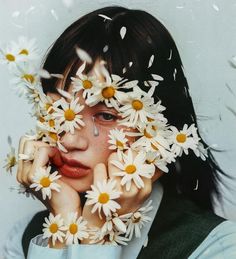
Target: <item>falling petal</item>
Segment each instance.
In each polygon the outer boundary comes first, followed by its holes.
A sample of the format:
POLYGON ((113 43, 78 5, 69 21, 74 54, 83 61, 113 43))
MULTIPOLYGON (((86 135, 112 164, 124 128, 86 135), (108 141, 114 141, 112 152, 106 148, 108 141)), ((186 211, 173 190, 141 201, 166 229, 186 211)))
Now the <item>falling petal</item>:
POLYGON ((152 66, 154 59, 154 55, 152 55, 149 60, 148 68, 152 66))
POLYGON ((212 5, 214 9, 218 12, 219 12, 219 7, 215 4, 212 5))
POLYGON ((126 73, 127 70, 125 66, 122 71, 123 74, 126 73))
POLYGON ((183 9, 185 7, 183 6, 176 6, 177 9, 183 9))
POLYGON ((154 80, 163 81, 164 80, 163 77, 160 76, 156 74, 151 74, 154 80))
POLYGON ((51 77, 50 73, 46 70, 44 69, 40 69, 38 72, 38 73, 41 78, 50 79, 51 77))
POLYGON ((51 13, 55 19, 56 20, 58 20, 58 16, 55 10, 53 9, 51 9, 51 13))
POLYGON ((73 6, 74 2, 74 0, 62 0, 62 2, 67 8, 71 8, 73 6))
POLYGON ((236 115, 236 110, 235 110, 228 106, 225 107, 228 109, 235 117, 236 115))
POLYGON ((70 94, 67 92, 63 90, 58 88, 57 91, 64 97, 70 99, 72 98, 71 94, 70 94))
POLYGON ((175 82, 176 79, 177 69, 175 67, 173 75, 174 79, 175 82))
POLYGON ((130 63, 129 61, 129 66, 130 68, 133 64, 132 60, 130 63))
POLYGON ((35 8, 36 7, 32 6, 24 13, 27 15, 32 12, 35 8))
POLYGON ((236 56, 234 56, 230 59, 232 60, 229 60, 230 65, 234 68, 236 68, 236 56))
POLYGON ((79 58, 83 61, 85 61, 90 64, 91 62, 92 64, 92 59, 87 52, 82 49, 78 47, 76 47, 76 52, 79 58))
POLYGON ((168 58, 168 60, 171 60, 172 56, 172 49, 170 49, 170 54, 168 58))
POLYGON ((195 188, 194 189, 195 191, 198 190, 199 182, 199 180, 197 179, 195 188))
POLYGON ((61 74, 51 74, 51 76, 56 78, 63 79, 65 77, 61 74))
POLYGON ((231 94, 236 97, 235 93, 233 91, 229 85, 227 83, 226 86, 231 94))
POLYGON ((103 49, 104 54, 106 51, 107 53, 108 47, 109 49, 108 45, 105 45, 103 49))
POLYGON ((102 14, 99 14, 97 15, 105 19, 105 20, 108 19, 106 20, 111 20, 113 19, 107 16, 102 14))
POLYGON ((123 26, 120 30, 120 34, 122 39, 124 39, 125 35, 126 35, 126 31, 127 31, 126 27, 123 26))
POLYGON ((12 17, 15 18, 17 18, 20 14, 20 12, 18 11, 16 11, 12 13, 12 17))

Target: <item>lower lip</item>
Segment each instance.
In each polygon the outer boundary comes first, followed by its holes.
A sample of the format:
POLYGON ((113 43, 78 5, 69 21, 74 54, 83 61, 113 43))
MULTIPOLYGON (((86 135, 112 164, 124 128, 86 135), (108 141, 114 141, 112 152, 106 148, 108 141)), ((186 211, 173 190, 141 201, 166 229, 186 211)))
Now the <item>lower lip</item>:
POLYGON ((85 176, 88 175, 88 174, 90 170, 89 168, 84 168, 71 166, 67 164, 64 164, 64 165, 58 168, 58 169, 61 174, 61 175, 71 178, 80 178, 85 176))

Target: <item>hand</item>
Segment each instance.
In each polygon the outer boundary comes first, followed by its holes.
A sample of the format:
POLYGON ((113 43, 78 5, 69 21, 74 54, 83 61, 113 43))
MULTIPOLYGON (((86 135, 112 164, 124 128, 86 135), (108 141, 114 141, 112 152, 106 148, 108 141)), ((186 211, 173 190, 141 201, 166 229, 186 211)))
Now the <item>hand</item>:
MULTIPOLYGON (((20 160, 18 165, 17 176, 17 181, 24 185, 27 189, 32 183, 33 176, 38 168, 48 166, 48 163, 51 162, 56 165, 62 163, 59 152, 57 148, 51 147, 47 144, 40 141, 35 141, 29 140, 25 137, 20 139, 19 148, 19 154, 33 154, 34 160, 32 161, 26 161, 20 160)), ((32 189, 29 190, 47 207, 47 209, 55 215, 60 214, 64 217, 70 212, 78 212, 78 215, 81 215, 81 206, 80 197, 78 193, 71 187, 59 179, 55 182, 61 186, 60 192, 52 190, 52 195, 51 199, 43 200, 42 196, 40 191, 37 192, 32 189)), ((65 245, 59 243, 55 247, 62 247, 65 245)))

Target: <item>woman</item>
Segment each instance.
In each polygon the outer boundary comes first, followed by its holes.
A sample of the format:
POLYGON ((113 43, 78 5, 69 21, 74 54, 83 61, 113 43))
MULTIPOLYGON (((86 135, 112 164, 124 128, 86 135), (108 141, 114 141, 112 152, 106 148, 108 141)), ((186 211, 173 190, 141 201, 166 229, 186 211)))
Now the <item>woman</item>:
MULTIPOLYGON (((156 168, 154 174, 142 178, 143 188, 133 182, 130 186, 122 183, 117 173, 117 163, 112 162, 119 159, 119 154, 110 149, 108 143, 110 130, 117 128, 130 132, 127 135, 129 146, 134 142, 137 131, 127 123, 119 124, 120 116, 114 103, 97 102, 90 106, 83 98, 90 98, 90 92, 83 93, 79 90, 76 95, 82 117, 77 118, 76 128, 70 128, 59 136, 61 148, 54 148, 42 141, 33 141, 22 137, 18 154, 33 154, 33 161, 20 161, 16 180, 28 187, 34 183, 35 171, 50 164, 59 171, 61 177, 55 181, 60 185, 60 192, 55 188, 45 201, 39 192, 33 191, 49 210, 35 215, 24 231, 22 242, 24 253, 29 258, 48 258, 53 255, 57 258, 74 258, 85 257, 94 258, 94 251, 99 258, 143 258, 147 256, 151 258, 213 258, 223 256, 231 259, 236 255, 235 242, 227 240, 235 237, 236 225, 212 214, 212 193, 217 193, 216 182, 216 171, 221 172, 208 148, 207 155, 197 151, 190 150, 188 155, 169 157, 169 171, 166 175, 166 163, 156 168), (134 238, 125 246, 100 245, 96 244, 84 245, 90 243, 86 234, 79 245, 74 245, 66 248, 66 241, 51 238, 41 241, 42 226, 45 218, 50 212, 55 216, 59 214, 65 219, 69 212, 75 212, 86 220, 89 228, 103 227, 104 221, 91 204, 84 204, 91 193, 84 194, 92 184, 96 186, 100 181, 114 179, 118 182, 117 189, 122 193, 117 200, 120 206, 116 205, 118 216, 137 211, 151 195, 154 208, 150 214, 151 220, 143 227, 140 238, 134 238), (148 233, 149 239, 147 247, 142 249, 148 233), (195 155, 202 156, 203 160, 195 155)), ((155 88, 153 95, 156 104, 160 100, 165 109, 160 105, 155 107, 163 111, 164 117, 158 117, 165 125, 165 117, 169 125, 173 125, 178 129, 183 129, 184 125, 197 125, 196 118, 178 51, 172 38, 164 26, 156 19, 145 11, 131 10, 121 7, 107 7, 95 11, 84 16, 67 28, 54 44, 46 57, 43 68, 50 73, 63 75, 63 79, 57 77, 42 79, 42 87, 49 101, 58 104, 46 110, 48 114, 57 112, 63 105, 61 97, 69 102, 74 92, 74 86, 78 86, 77 78, 86 75, 97 78, 102 82, 107 81, 108 72, 126 78, 130 84, 120 84, 120 89, 125 85, 123 92, 126 96, 131 88, 135 92, 137 79, 141 89, 146 93, 155 88)), ((163 145, 151 147, 158 151, 163 145)), ((199 145, 206 148, 206 144, 201 140, 199 145)), ((91 85, 85 85, 83 90, 89 89, 91 85)), ((123 238, 120 243, 129 241, 123 238)), ((193 134, 200 134, 193 130, 193 134)))

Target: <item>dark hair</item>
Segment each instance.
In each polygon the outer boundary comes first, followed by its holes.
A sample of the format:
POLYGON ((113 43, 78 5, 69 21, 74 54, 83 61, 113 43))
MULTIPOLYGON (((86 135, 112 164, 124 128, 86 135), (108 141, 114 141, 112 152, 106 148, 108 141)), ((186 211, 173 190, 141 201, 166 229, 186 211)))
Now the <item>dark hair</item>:
MULTIPOLYGON (((54 43, 47 56, 43 68, 52 73, 64 74, 69 69, 65 82, 65 89, 70 83, 70 77, 75 75, 81 61, 75 53, 75 47, 77 46, 87 51, 94 61, 100 58, 107 62, 107 67, 110 73, 121 75, 123 74, 123 67, 128 68, 123 77, 131 80, 136 79, 142 82, 150 78, 151 73, 161 75, 164 79, 156 88, 154 95, 157 100, 161 100, 163 104, 167 109, 163 112, 169 123, 181 130, 185 123, 189 125, 193 123, 197 126, 196 116, 188 89, 188 85, 184 74, 181 60, 175 43, 167 29, 154 17, 145 11, 139 10, 132 10, 121 7, 113 6, 96 10, 82 17, 68 27, 54 43), (123 40, 120 35, 120 30, 123 26, 128 30, 123 40), (154 54, 154 60, 152 66, 148 68, 149 59, 154 54), (100 14, 110 17, 112 19, 106 19, 100 14), (108 51, 103 51, 106 45, 108 46, 108 51), (129 67, 131 60, 133 65, 129 67)), ((184 155, 177 159, 176 163, 169 166, 170 172, 164 175, 161 179, 165 189, 174 192, 181 193, 194 201, 203 208, 212 208, 212 200, 211 195, 213 192, 218 193, 216 188, 217 170, 223 173, 216 163, 209 149, 208 150, 208 157, 205 162, 199 158, 191 151, 188 156, 184 155), (194 187, 198 184, 198 188, 194 187)), ((44 92, 56 92, 57 79, 42 79, 42 83, 44 92)), ((147 92, 146 86, 140 85, 147 92)), ((202 141, 205 148, 208 146, 202 141)), ((88 70, 92 68, 91 65, 88 70)))

